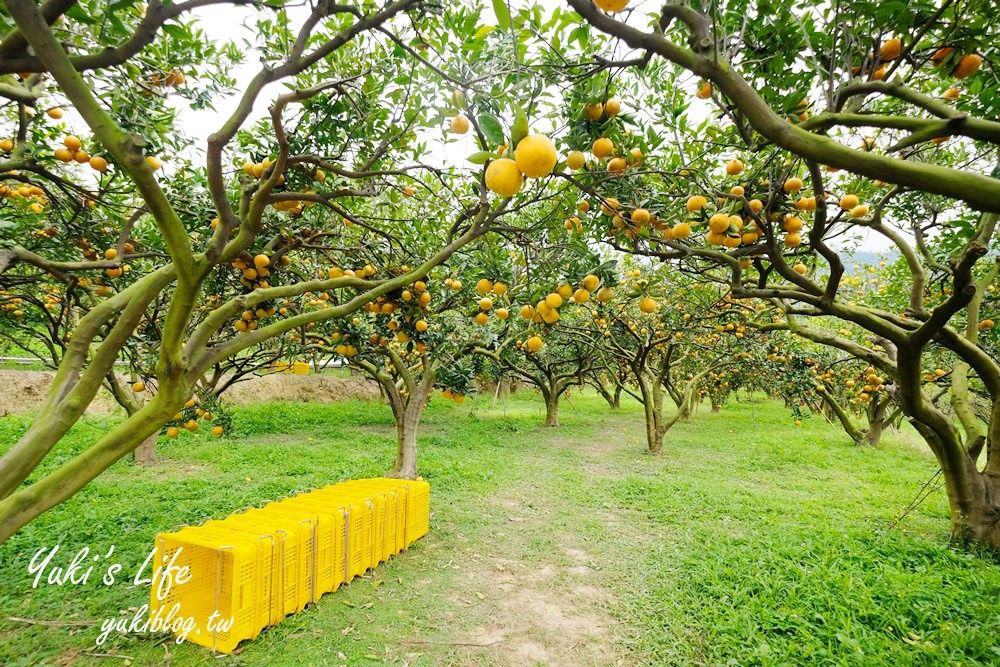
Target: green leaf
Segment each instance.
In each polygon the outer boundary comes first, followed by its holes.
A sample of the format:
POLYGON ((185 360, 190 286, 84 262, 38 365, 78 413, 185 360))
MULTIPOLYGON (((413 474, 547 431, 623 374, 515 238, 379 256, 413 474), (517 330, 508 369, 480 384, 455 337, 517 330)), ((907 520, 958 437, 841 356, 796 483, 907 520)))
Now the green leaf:
POLYGON ((479 151, 468 156, 467 159, 471 163, 479 165, 485 164, 491 158, 495 157, 495 153, 488 151, 479 151))
POLYGON ((527 116, 523 110, 519 108, 516 115, 511 131, 512 147, 516 147, 519 142, 528 135, 528 121, 527 116))
POLYGON ((502 30, 508 30, 511 25, 511 18, 510 11, 505 1, 506 0, 492 0, 494 11, 497 17, 499 28, 502 30))
POLYGON ((492 114, 488 112, 479 113, 478 119, 478 123, 484 135, 491 143, 499 145, 503 143, 504 137, 503 130, 499 120, 492 114))
POLYGON ((472 40, 477 41, 483 38, 487 35, 496 30, 496 26, 488 25, 484 25, 478 29, 476 33, 473 35, 472 40))

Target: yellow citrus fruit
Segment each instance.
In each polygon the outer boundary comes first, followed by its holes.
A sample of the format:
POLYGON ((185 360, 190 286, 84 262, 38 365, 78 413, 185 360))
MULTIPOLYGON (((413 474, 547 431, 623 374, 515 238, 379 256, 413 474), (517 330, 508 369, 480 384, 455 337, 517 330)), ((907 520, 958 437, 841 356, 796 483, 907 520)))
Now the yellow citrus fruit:
POLYGON ((493 301, 488 298, 482 298, 479 303, 479 307, 481 311, 488 311, 492 309, 493 305, 493 301))
POLYGON ((640 225, 644 225, 650 222, 651 218, 651 214, 647 209, 641 208, 637 208, 631 213, 631 218, 634 223, 640 225))
POLYGON ((586 119, 591 122, 599 120, 604 113, 603 104, 599 103, 593 103, 584 105, 584 114, 586 119))
POLYGON ((712 84, 706 81, 701 84, 697 90, 696 95, 697 99, 709 99, 712 94, 712 84))
POLYGON ((64 162, 70 162, 73 158, 73 151, 64 148, 54 150, 54 157, 58 160, 64 162))
POLYGON ((616 99, 613 98, 608 100, 604 104, 604 112, 608 118, 612 118, 620 113, 621 107, 620 102, 616 99))
POLYGON ((500 308, 495 311, 495 313, 498 319, 503 320, 508 319, 509 315, 509 311, 505 308, 500 308))
POLYGON ((583 168, 585 164, 585 159, 584 154, 580 151, 571 151, 567 157, 567 167, 570 169, 575 171, 583 168))
POLYGON ((154 172, 159 170, 162 166, 162 162, 155 156, 150 155, 145 157, 145 160, 150 167, 154 172))
POLYGON ((624 172, 627 167, 627 162, 624 158, 616 157, 609 161, 607 169, 610 173, 619 174, 624 172))
POLYGON ((493 283, 489 280, 485 278, 478 280, 476 286, 476 290, 481 294, 486 294, 492 291, 493 287, 493 283))
POLYGON ((487 188, 493 192, 505 197, 511 197, 518 193, 523 184, 523 175, 515 162, 507 158, 502 158, 492 161, 486 169, 485 180, 487 188))
POLYGON ((859 204, 859 200, 857 196, 853 194, 847 194, 841 198, 839 204, 841 208, 848 211, 854 208, 859 204))
POLYGON ((603 11, 615 13, 623 11, 628 4, 629 0, 594 0, 594 4, 603 11))
POLYGON ((212 428, 212 434, 216 436, 221 436, 224 432, 224 428, 221 426, 216 426, 212 428))
POLYGON ((503 282, 498 282, 493 285, 493 291, 496 295, 501 296, 505 294, 508 290, 507 286, 503 282))
POLYGON ((670 234, 671 238, 676 239, 680 239, 689 237, 691 233, 691 228, 689 224, 684 222, 680 222, 671 229, 670 234))
POLYGON ((598 301, 605 303, 611 301, 614 297, 614 290, 610 287, 604 287, 599 290, 597 297, 598 301))
POLYGON ((707 199, 701 195, 694 195, 687 200, 686 207, 688 212, 695 212, 703 209, 707 204, 707 199))
POLYGON ((478 325, 485 325, 488 321, 488 315, 484 312, 480 312, 473 318, 475 323, 478 325))
POLYGON ((612 141, 605 137, 601 137, 594 141, 591 152, 598 158, 602 159, 611 155, 614 151, 614 146, 612 141))
POLYGON ((133 384, 131 388, 133 392, 138 393, 145 391, 145 385, 142 381, 138 381, 133 384))
POLYGON ((535 314, 535 309, 530 305, 525 304, 521 308, 519 313, 522 318, 526 320, 530 320, 534 318, 535 314))
POLYGON ((867 216, 869 212, 869 209, 867 205, 859 204, 851 209, 850 213, 853 218, 861 218, 867 216))
POLYGON ((544 343, 540 336, 535 335, 529 338, 526 343, 527 349, 532 352, 538 352, 542 348, 544 343))
POLYGON ((737 159, 734 159, 727 163, 725 167, 726 174, 732 176, 737 175, 743 171, 744 167, 743 162, 737 159))
POLYGON ((92 168, 97 171, 102 172, 106 171, 108 167, 108 163, 106 159, 100 156, 93 156, 89 158, 89 163, 92 168))
POLYGON ((882 42, 880 49, 880 56, 882 60, 890 61, 893 60, 901 54, 902 44, 900 38, 891 38, 882 42))
POLYGON ((469 120, 463 115, 458 115, 451 120, 450 127, 451 131, 457 134, 464 134, 469 131, 470 124, 469 120))
POLYGON ((563 297, 559 294, 555 292, 552 292, 545 297, 545 303, 552 308, 558 308, 562 305, 563 301, 563 297))
POLYGON ((640 311, 646 314, 649 314, 655 311, 657 307, 657 304, 655 300, 648 296, 642 298, 639 305, 640 311))
POLYGON ((968 77, 978 71, 983 61, 982 57, 976 54, 966 54, 960 58, 955 68, 952 72, 952 76, 958 79, 963 79, 968 77))
POLYGON ((805 274, 807 271, 807 267, 801 263, 797 263, 792 267, 794 271, 800 274, 805 274))
POLYGON ((800 191, 803 186, 803 181, 799 178, 788 178, 784 183, 783 188, 786 193, 791 193, 800 191))
POLYGON ((587 290, 592 292, 599 286, 600 280, 597 275, 589 274, 582 281, 583 288, 587 290))
POLYGON ((66 148, 74 152, 80 150, 82 143, 80 139, 71 135, 64 138, 63 143, 66 148))
POLYGON ((62 109, 54 107, 47 110, 46 113, 50 118, 55 119, 60 119, 64 116, 62 109))
POLYGON ((589 301, 591 297, 590 293, 587 289, 581 288, 574 291, 573 298, 576 303, 585 303, 589 301))
POLYGON ((549 138, 543 135, 535 134, 523 138, 518 144, 515 151, 515 164, 525 176, 531 178, 542 178, 550 174, 557 162, 557 155, 555 146, 549 138))

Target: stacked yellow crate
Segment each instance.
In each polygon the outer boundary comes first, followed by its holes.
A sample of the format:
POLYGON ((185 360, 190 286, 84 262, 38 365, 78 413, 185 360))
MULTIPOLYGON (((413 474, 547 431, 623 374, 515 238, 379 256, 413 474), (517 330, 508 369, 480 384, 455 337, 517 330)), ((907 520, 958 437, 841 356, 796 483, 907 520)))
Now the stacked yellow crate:
MULTIPOLYGON (((157 535, 155 564, 165 566, 152 579, 150 618, 191 621, 185 640, 229 654, 241 640, 255 638, 262 629, 297 611, 404 549, 429 531, 429 485, 421 480, 415 481, 380 478, 344 482, 301 494, 197 526, 157 535)), ((185 623, 176 623, 180 635, 185 623)))

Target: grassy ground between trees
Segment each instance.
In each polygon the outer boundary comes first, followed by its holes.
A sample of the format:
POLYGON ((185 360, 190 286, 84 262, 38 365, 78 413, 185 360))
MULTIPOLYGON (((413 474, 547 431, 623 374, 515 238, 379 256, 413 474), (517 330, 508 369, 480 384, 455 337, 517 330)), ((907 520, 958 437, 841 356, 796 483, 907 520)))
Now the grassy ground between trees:
MULTIPOLYGON (((594 395, 574 395, 558 429, 543 429, 544 407, 538 398, 521 391, 504 407, 483 396, 458 407, 437 398, 428 409, 421 437, 421 470, 433 486, 431 534, 390 562, 248 642, 234 655, 215 659, 208 650, 155 637, 113 634, 102 647, 94 644, 100 628, 84 625, 31 625, 11 618, 71 624, 130 614, 148 598, 148 588, 129 585, 158 532, 341 479, 376 475, 388 468, 393 448, 392 416, 384 405, 361 402, 315 405, 268 404, 236 409, 231 437, 163 441, 160 464, 144 469, 122 461, 70 501, 43 516, 0 548, 0 665, 172 664, 177 665, 811 665, 988 665, 1000 662, 996 639, 1000 614, 1000 569, 990 560, 947 548, 947 504, 938 490, 894 531, 885 528, 937 468, 910 435, 889 434, 881 450, 856 449, 840 431, 814 418, 795 428, 786 410, 773 403, 739 403, 711 415, 706 409, 670 432, 660 457, 643 455, 641 411, 632 403, 613 413, 594 395), (86 546, 103 554, 112 543, 125 580, 105 587, 96 572, 87 584, 33 587, 27 566, 37 548, 58 543, 66 555, 86 546)), ((66 456, 108 427, 109 418, 85 418, 72 432, 66 456)), ((0 443, 9 443, 29 424, 24 417, 0 419, 0 443)))

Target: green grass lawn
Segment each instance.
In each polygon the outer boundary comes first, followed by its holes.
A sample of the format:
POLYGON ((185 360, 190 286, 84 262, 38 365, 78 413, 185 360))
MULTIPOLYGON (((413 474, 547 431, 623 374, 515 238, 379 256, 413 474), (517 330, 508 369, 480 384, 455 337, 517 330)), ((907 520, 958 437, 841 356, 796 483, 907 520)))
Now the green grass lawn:
MULTIPOLYGON (((70 501, 41 517, 0 548, 0 665, 174 664, 319 665, 994 665, 999 663, 1000 569, 990 560, 948 548, 948 514, 943 492, 937 491, 895 529, 886 528, 937 468, 910 434, 889 434, 881 450, 856 449, 843 434, 815 417, 797 428, 780 404, 734 403, 717 415, 704 410, 668 433, 663 456, 643 455, 641 412, 634 403, 613 412, 596 396, 576 394, 563 409, 560 429, 545 429, 543 403, 529 392, 519 392, 503 407, 484 396, 459 406, 435 398, 421 430, 421 470, 432 486, 432 531, 411 549, 240 647, 238 654, 217 658, 204 648, 150 636, 114 635, 98 647, 96 626, 26 624, 11 617, 62 624, 129 615, 148 599, 148 588, 129 585, 157 533, 343 479, 378 475, 389 467, 395 441, 389 409, 377 403, 352 402, 324 405, 269 404, 236 409, 231 435, 162 441, 160 464, 143 469, 122 461, 70 501), (70 556, 86 545, 103 555, 112 544, 126 580, 104 587, 99 567, 86 585, 33 585, 27 566, 37 549, 59 543, 70 556)), ((109 425, 103 418, 87 418, 74 429, 59 456, 66 458, 109 425)), ((26 418, 0 419, 0 449, 27 427, 26 418)))

